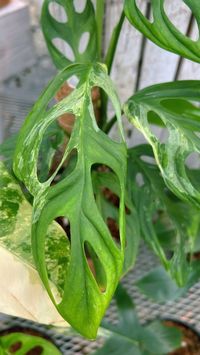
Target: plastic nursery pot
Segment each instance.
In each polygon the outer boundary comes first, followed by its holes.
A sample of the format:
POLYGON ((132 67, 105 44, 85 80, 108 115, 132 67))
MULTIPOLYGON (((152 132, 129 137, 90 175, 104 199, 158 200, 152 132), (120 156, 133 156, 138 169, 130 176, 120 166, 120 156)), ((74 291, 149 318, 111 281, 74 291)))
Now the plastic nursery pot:
POLYGON ((34 329, 17 326, 16 327, 8 328, 0 332, 0 354, 14 354, 18 354, 18 352, 23 353, 23 355, 62 355, 61 351, 58 349, 57 345, 53 342, 51 338, 44 333, 38 331, 34 329), (3 353, 1 351, 2 348, 3 353))
POLYGON ((166 319, 168 320, 163 320, 164 324, 170 327, 175 327, 181 331, 183 335, 182 344, 181 348, 178 349, 174 351, 167 355, 200 355, 200 334, 195 328, 190 325, 179 320, 171 319, 166 319))
POLYGON ((9 4, 11 1, 12 0, 0 0, 0 8, 5 6, 9 4))

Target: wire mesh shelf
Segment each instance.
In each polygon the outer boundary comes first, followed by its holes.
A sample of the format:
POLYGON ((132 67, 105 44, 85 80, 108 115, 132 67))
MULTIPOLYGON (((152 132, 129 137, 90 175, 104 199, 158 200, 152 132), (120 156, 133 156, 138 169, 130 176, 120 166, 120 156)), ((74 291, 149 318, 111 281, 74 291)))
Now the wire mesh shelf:
MULTIPOLYGON (((191 288, 187 295, 174 302, 170 301, 163 305, 157 304, 152 302, 139 292, 135 284, 135 282, 151 269, 157 265, 156 259, 147 248, 142 247, 140 251, 138 259, 135 268, 126 275, 122 282, 131 296, 136 306, 139 317, 142 323, 144 323, 156 318, 175 319, 191 325, 195 329, 200 333, 200 312, 198 311, 200 308, 200 282, 191 288)), ((19 326, 25 328, 31 328, 42 333, 46 333, 60 349, 63 355, 84 355, 91 354, 103 344, 103 338, 99 337, 96 341, 90 342, 82 338, 81 336, 68 334, 66 330, 65 334, 64 334, 54 328, 52 328, 26 320, 10 316, 0 315, 0 331, 12 327, 19 326)), ((115 303, 113 300, 105 316, 106 320, 113 323, 117 323, 118 317, 115 303)))

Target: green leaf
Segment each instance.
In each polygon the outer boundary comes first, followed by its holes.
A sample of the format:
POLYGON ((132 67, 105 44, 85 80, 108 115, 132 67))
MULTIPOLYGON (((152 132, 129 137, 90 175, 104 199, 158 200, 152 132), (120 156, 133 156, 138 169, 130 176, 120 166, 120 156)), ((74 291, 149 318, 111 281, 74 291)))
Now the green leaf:
POLYGON ((172 351, 181 346, 181 335, 179 330, 168 328, 158 321, 153 322, 146 326, 142 326, 139 322, 134 306, 131 299, 125 290, 120 286, 119 286, 116 293, 116 299, 119 315, 119 321, 117 325, 114 325, 103 323, 102 327, 110 331, 110 338, 105 342, 104 346, 95 353, 95 355, 106 355, 108 354, 119 355, 125 352, 129 355, 162 355, 172 351))
POLYGON ((156 354, 168 354, 172 352, 176 349, 180 348, 181 345, 182 335, 181 331, 178 329, 165 326, 162 322, 157 320, 150 323, 146 328, 147 334, 148 332, 148 337, 146 337, 146 346, 148 350, 151 349, 149 353, 156 354), (151 338, 154 337, 154 339, 151 338), (148 346, 149 343, 149 348, 148 346))
POLYGON ((30 335, 25 334, 18 332, 14 332, 7 335, 1 336, 0 339, 0 345, 5 352, 5 354, 9 354, 13 352, 18 355, 21 355, 26 354, 29 352, 34 351, 33 349, 37 347, 42 348, 42 354, 45 355, 61 355, 61 352, 54 345, 54 344, 41 337, 30 335), (10 349, 14 348, 14 345, 20 343, 20 348, 16 351, 11 351, 10 349))
POLYGON ((199 102, 200 88, 200 81, 181 81, 156 85, 142 90, 128 100, 124 108, 126 114, 128 118, 143 134, 152 147, 154 152, 155 158, 167 186, 179 197, 191 203, 199 209, 200 203, 200 190, 192 180, 188 173, 188 169, 186 165, 186 159, 193 153, 200 153, 200 141, 199 137, 200 123, 200 109, 193 102, 199 102), (163 144, 152 132, 152 127, 148 121, 148 114, 153 111, 157 115, 164 124, 167 130, 169 136, 163 144), (177 108, 180 104, 183 107, 177 108))
POLYGON ((73 0, 65 1, 67 0, 44 0, 41 18, 41 23, 43 32, 48 48, 50 54, 57 68, 62 69, 73 62, 90 63, 97 59, 98 53, 97 28, 94 9, 91 0, 86 0, 86 4, 84 10, 81 12, 77 12, 73 0), (64 22, 58 22, 51 14, 49 10, 49 5, 57 4, 61 6, 68 19, 64 22), (74 58, 69 58, 56 47, 52 41, 56 39, 60 39, 68 44, 71 48, 74 58), (85 33, 89 36, 87 45, 83 53, 80 47, 81 42, 85 33))
POLYGON ((136 285, 142 293, 143 293, 148 297, 154 301, 160 303, 164 303, 168 301, 173 301, 181 296, 186 292, 186 288, 179 288, 176 284, 170 277, 163 267, 159 266, 152 270, 147 274, 136 282, 136 285))
MULTIPOLYGON (((0 166, 0 207, 0 289, 1 296, 0 301, 0 311, 6 313, 44 323, 66 325, 66 324, 53 305, 40 279, 33 260, 31 244, 31 229, 32 207, 25 199, 18 184, 15 180, 7 171, 1 161, 0 166)), ((69 263, 69 243, 63 230, 57 223, 53 222, 49 228, 46 238, 45 249, 45 255, 49 277, 56 298, 60 300, 63 290, 63 286, 64 274, 69 263)))
MULTIPOLYGON (((53 158, 58 148, 64 141, 65 136, 64 132, 58 124, 57 122, 53 122, 53 124, 46 130, 40 150, 40 155, 42 159, 38 165, 38 169, 40 180, 44 181, 48 177, 53 158)), ((10 172, 12 172, 12 169, 15 149, 18 137, 18 133, 15 133, 10 137, 5 140, 0 146, 0 155, 2 155, 4 163, 10 172)))
POLYGON ((31 113, 27 118, 21 131, 16 150, 14 170, 18 178, 22 180, 34 197, 34 207, 32 231, 32 245, 34 257, 41 278, 50 296, 60 313, 75 329, 88 338, 94 338, 101 320, 116 288, 117 284, 122 273, 125 243, 125 227, 124 196, 126 169, 126 147, 124 142, 119 143, 113 141, 98 128, 94 114, 91 96, 91 87, 98 86, 104 90, 111 100, 116 111, 121 136, 123 136, 121 124, 121 108, 116 93, 103 65, 99 64, 91 65, 76 64, 66 68, 53 80, 38 100, 31 113), (52 293, 47 274, 44 249, 46 232, 49 225, 54 219, 63 215, 69 220, 71 233, 71 249, 70 264, 66 271, 64 293, 60 303, 56 302, 52 293), (76 116, 74 128, 62 160, 57 169, 47 181, 42 183, 38 180, 37 171, 37 163, 39 147, 46 129, 56 118, 66 112, 70 112, 76 116), (111 168, 117 177, 120 193, 119 217, 120 247, 114 242, 108 228, 99 212, 95 200, 91 176, 91 169, 96 164, 102 164, 111 168), (73 75, 81 77, 80 85, 67 97, 47 111, 48 103, 62 84, 73 75), (106 290, 102 292, 88 264, 85 247, 89 245, 97 256, 106 276, 106 290), (77 163, 70 175, 56 185, 50 186, 53 180, 65 160, 74 148, 77 152, 77 163))
POLYGON ((173 301, 186 294, 190 287, 192 287, 195 283, 199 281, 200 277, 200 261, 193 261, 191 266, 191 270, 188 279, 188 281, 185 287, 179 288, 176 284, 170 277, 163 267, 159 266, 155 268, 148 273, 136 282, 136 286, 139 288, 140 292, 144 293, 144 294, 155 302, 161 303, 165 303, 168 301, 173 301))
POLYGON ((138 212, 141 231, 145 240, 160 259, 163 265, 171 274, 175 279, 179 286, 183 286, 187 282, 191 267, 190 263, 186 260, 188 252, 192 252, 199 229, 200 220, 199 215, 199 211, 188 204, 181 201, 171 194, 166 187, 158 168, 153 158, 153 152, 150 145, 141 145, 128 150, 128 181, 130 181, 130 186, 129 191, 132 187, 132 198, 138 212))
MULTIPOLYGON (((196 41, 192 40, 187 36, 181 33, 173 24, 168 17, 165 11, 164 6, 165 0, 152 0, 151 3, 153 15, 153 22, 151 23, 142 13, 138 7, 135 0, 125 0, 125 5, 124 9, 126 16, 132 25, 134 26, 141 32, 149 39, 156 44, 162 48, 180 55, 191 60, 200 63, 200 38, 196 41)), ((198 26, 200 26, 200 5, 199 0, 182 0, 191 10, 196 19, 198 26)))

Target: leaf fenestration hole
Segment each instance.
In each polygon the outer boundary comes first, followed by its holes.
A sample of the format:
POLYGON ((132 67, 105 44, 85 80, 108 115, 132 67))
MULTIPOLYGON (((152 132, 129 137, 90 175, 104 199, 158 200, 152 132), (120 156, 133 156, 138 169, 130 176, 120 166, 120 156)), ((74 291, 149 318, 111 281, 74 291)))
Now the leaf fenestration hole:
POLYGON ((190 38, 194 41, 198 41, 200 37, 200 34, 198 25, 196 20, 194 17, 193 22, 193 23, 191 31, 189 35, 190 38))
POLYGON ((108 217, 107 220, 107 225, 115 243, 119 248, 121 247, 120 238, 119 228, 118 223, 115 218, 108 217))
POLYGON ((106 292, 107 283, 106 274, 103 266, 99 258, 94 249, 89 242, 85 241, 84 244, 84 249, 85 255, 87 262, 88 266, 94 277, 99 288, 102 293, 106 292))
POLYGON ((161 119, 157 113, 153 111, 149 111, 147 117, 148 122, 150 126, 150 129, 152 133, 160 142, 161 143, 166 143, 169 137, 168 129, 166 128, 165 124, 161 119))
POLYGON ((79 78, 75 75, 73 75, 73 76, 69 78, 67 82, 68 82, 69 86, 71 86, 73 89, 76 88, 79 82, 79 78))
POLYGON ((174 2, 170 0, 165 0, 164 3, 164 9, 167 16, 173 25, 183 34, 189 37, 194 40, 197 40, 199 36, 198 26, 195 19, 192 30, 190 32, 188 27, 192 14, 192 12, 188 6, 181 0, 176 0, 176 2, 174 2), (190 33, 186 33, 189 31, 190 33))
POLYGON ((9 348, 10 353, 15 353, 20 349, 22 348, 22 342, 20 341, 13 343, 9 348))
POLYGON ((69 61, 74 62, 75 60, 75 56, 73 50, 69 44, 64 40, 60 38, 53 38, 52 41, 53 44, 69 61))
POLYGON ((30 350, 27 352, 26 351, 26 355, 36 355, 34 354, 41 355, 42 354, 44 349, 40 346, 36 346, 34 347, 30 350))
POLYGON ((66 273, 70 262, 70 222, 66 216, 59 216, 54 220, 58 223, 57 227, 55 223, 50 227, 48 228, 47 233, 45 240, 45 254, 46 268, 49 280, 50 280, 52 285, 51 290, 55 300, 58 304, 60 302, 64 293, 64 289, 66 273))
POLYGON ((86 0, 73 0, 74 7, 76 12, 78 13, 82 13, 84 10, 86 6, 86 0))
POLYGON ((137 6, 140 11, 149 21, 150 22, 152 23, 154 21, 153 16, 152 7, 150 3, 151 2, 139 0, 137 0, 135 1, 137 6))
POLYGON ((141 187, 145 184, 143 174, 141 173, 137 173, 135 179, 138 186, 141 187))
POLYGON ((98 87, 93 87, 91 91, 91 98, 93 106, 93 110, 94 116, 97 126, 98 126, 100 120, 100 116, 101 112, 100 113, 101 103, 100 88, 98 87))
POLYGON ((68 19, 66 12, 63 6, 62 6, 55 1, 51 2, 50 1, 49 7, 48 7, 50 15, 58 22, 61 23, 67 23, 68 19))
POLYGON ((147 163, 154 165, 156 165, 154 157, 145 155, 143 155, 139 158, 142 160, 147 163))
POLYGON ((82 54, 86 51, 89 41, 90 37, 90 33, 89 32, 86 32, 82 33, 79 43, 79 45, 78 49, 80 54, 82 54))
POLYGON ((54 173, 63 157, 66 145, 63 130, 59 126, 57 122, 52 122, 47 128, 43 135, 43 138, 40 144, 38 157, 37 168, 37 172, 38 178, 41 183, 45 182, 50 176, 54 173))
POLYGON ((66 234, 66 235, 69 239, 70 241, 71 234, 70 227, 70 223, 68 219, 66 217, 62 216, 61 217, 57 217, 56 220, 56 221, 62 228, 66 234))
POLYGON ((186 159, 185 162, 186 167, 190 169, 196 169, 200 167, 200 154, 196 152, 193 152, 189 154, 186 159))
POLYGON ((75 168, 78 158, 78 153, 76 149, 73 149, 69 154, 65 161, 64 162, 62 166, 59 170, 54 180, 55 184, 56 183, 62 180, 71 174, 75 168))

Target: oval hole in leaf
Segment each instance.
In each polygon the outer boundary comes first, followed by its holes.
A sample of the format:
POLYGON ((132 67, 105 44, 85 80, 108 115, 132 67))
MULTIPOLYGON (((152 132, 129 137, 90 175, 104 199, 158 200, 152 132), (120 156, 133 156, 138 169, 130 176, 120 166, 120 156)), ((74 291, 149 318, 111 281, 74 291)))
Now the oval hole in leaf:
POLYGON ((86 6, 86 0, 74 0, 73 2, 75 10, 77 13, 82 13, 84 10, 86 6))
POLYGON ((72 173, 75 168, 78 158, 78 154, 76 149, 73 149, 69 154, 65 161, 64 162, 62 166, 57 173, 53 181, 53 184, 55 184, 64 179, 72 173))
POLYGON ((139 158, 142 160, 147 163, 154 165, 156 165, 154 157, 145 155, 143 155, 139 158))
POLYGON ((192 14, 192 12, 188 6, 181 0, 176 0, 176 2, 174 2, 170 0, 165 0, 164 3, 164 9, 166 14, 173 25, 183 34, 189 37, 194 40, 197 40, 199 36, 198 26, 197 25, 196 20, 194 20, 193 29, 189 32, 191 33, 187 33, 189 24, 192 14))
MULTIPOLYGON (((147 117, 149 124, 157 124, 155 125, 162 126, 163 124, 163 122, 157 113, 151 110, 149 112, 148 110, 147 117)), ((163 99, 162 103, 164 101, 163 99)))
MULTIPOLYGON (((120 200, 119 196, 120 192, 120 188, 118 179, 116 175, 111 168, 105 165, 101 165, 95 164, 97 165, 93 165, 93 170, 96 170, 97 172, 93 181, 93 189, 95 192, 95 198, 99 209, 105 222, 107 225, 113 240, 118 247, 121 247, 119 228, 119 210, 120 200)), ((130 212, 127 207, 126 209, 127 214, 130 212)))
POLYGON ((148 122, 150 126, 151 131, 156 138, 161 142, 159 143, 166 143, 169 137, 168 131, 164 123, 158 115, 158 114, 153 111, 149 111, 147 116, 148 122))
POLYGON ((153 16, 152 7, 149 1, 135 0, 136 4, 138 8, 141 12, 148 20, 151 23, 153 23, 154 19, 153 16))
POLYGON ((34 354, 41 355, 42 354, 44 349, 40 346, 36 346, 34 347, 30 350, 27 352, 26 351, 26 355, 36 355, 34 354))
POLYGON ((15 353, 20 349, 22 348, 22 342, 20 341, 13 343, 9 348, 10 353, 15 353))
POLYGON ((69 86, 71 86, 73 89, 77 87, 80 80, 79 79, 76 75, 73 75, 73 76, 69 78, 67 82, 68 82, 69 86))
POLYGON ((64 40, 60 38, 54 38, 52 41, 53 45, 69 60, 72 62, 76 61, 75 60, 75 56, 73 50, 69 44, 64 40))
POLYGON ((141 173, 137 173, 135 179, 138 186, 141 187, 145 184, 143 174, 141 173))
POLYGON ((79 45, 78 49, 80 54, 82 54, 86 51, 89 41, 90 37, 90 33, 89 32, 86 32, 82 33, 79 43, 79 45))
POLYGON ((196 19, 193 20, 193 25, 190 33, 189 36, 193 41, 198 41, 200 37, 200 34, 198 25, 196 19))
POLYGON ((103 266, 98 256, 89 242, 85 241, 84 244, 85 258, 86 256, 87 263, 94 277, 99 288, 102 293, 106 292, 107 281, 106 280, 106 274, 103 266))
POLYGON ((119 248, 120 248, 121 245, 120 240, 119 226, 116 220, 116 219, 109 217, 107 219, 107 225, 113 238, 113 239, 119 248))
MULTIPOLYGON (((66 112, 58 118, 59 125, 60 125, 67 134, 68 135, 70 135, 72 131, 74 124, 75 117, 72 113, 68 113, 66 112)), ((74 87, 69 83, 72 81, 76 82, 74 81, 79 78, 75 77, 77 76, 71 76, 68 81, 69 82, 64 83, 59 90, 56 95, 56 100, 60 102, 61 101, 71 94, 74 89, 74 87)))
POLYGON ((192 169, 190 168, 196 169, 194 168, 199 168, 200 166, 200 154, 196 152, 192 152, 194 153, 189 154, 186 159, 185 162, 186 167, 192 169))
POLYGON ((53 286, 51 290, 54 296, 55 300, 59 301, 59 299, 63 296, 64 290, 65 279, 69 263, 70 257, 70 245, 69 241, 70 229, 70 222, 66 216, 60 216, 56 218, 56 222, 60 225, 60 233, 58 227, 55 231, 48 229, 47 234, 45 241, 45 255, 46 265, 48 276, 51 281, 56 287, 55 289, 53 286))
POLYGON ((52 1, 54 2, 50 2, 49 7, 49 12, 50 14, 57 22, 62 23, 66 23, 68 20, 68 18, 65 10, 64 7, 57 3, 58 2, 52 1))
POLYGON ((41 143, 39 151, 37 169, 38 178, 40 182, 44 182, 54 173, 62 159, 64 154, 66 143, 64 139, 64 134, 62 130, 59 126, 57 122, 53 122, 46 130, 41 143))
POLYGON ((93 105, 93 111, 96 124, 98 125, 100 121, 100 113, 101 115, 100 110, 101 105, 100 88, 98 87, 93 87, 91 91, 91 97, 93 105))

